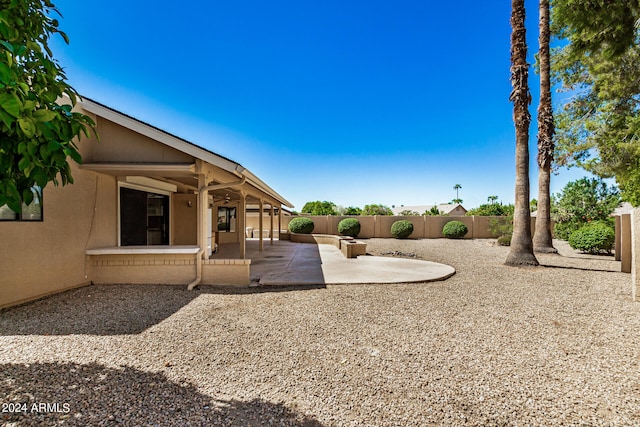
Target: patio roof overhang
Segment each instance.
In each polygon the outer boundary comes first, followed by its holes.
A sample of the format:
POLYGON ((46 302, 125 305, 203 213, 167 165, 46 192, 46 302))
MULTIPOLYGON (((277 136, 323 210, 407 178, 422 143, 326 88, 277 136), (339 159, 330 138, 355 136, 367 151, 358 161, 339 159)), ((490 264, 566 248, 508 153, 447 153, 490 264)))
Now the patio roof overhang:
POLYGON ((89 163, 83 164, 79 168, 83 169, 106 174, 118 176, 122 175, 153 176, 178 177, 193 177, 196 173, 196 163, 89 163))
MULTIPOLYGON (((129 129, 191 156, 196 159, 218 168, 238 178, 245 178, 246 184, 258 190, 247 192, 257 200, 263 199, 259 193, 263 193, 267 198, 292 209, 292 204, 250 171, 241 165, 231 160, 172 134, 87 98, 83 98, 79 103, 81 108, 91 113, 129 129)), ((170 164, 164 163, 158 164, 95 163, 84 165, 85 169, 113 175, 134 175, 175 178, 183 178, 190 177, 198 173, 197 164, 170 164)))

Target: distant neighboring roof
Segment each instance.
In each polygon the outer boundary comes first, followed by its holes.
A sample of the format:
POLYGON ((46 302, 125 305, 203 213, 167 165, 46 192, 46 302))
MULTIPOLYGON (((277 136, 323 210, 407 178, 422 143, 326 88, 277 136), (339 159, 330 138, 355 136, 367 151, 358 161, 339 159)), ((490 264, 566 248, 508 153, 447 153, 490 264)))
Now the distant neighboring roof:
MULTIPOLYGON (((417 205, 415 206, 397 206, 394 208, 392 208, 394 215, 399 215, 401 212, 406 210, 418 212, 420 215, 432 209, 436 205, 417 205)), ((460 204, 439 204, 437 206, 438 210, 446 214, 448 214, 454 210, 459 207, 466 212, 467 210, 460 204)))
POLYGON ((78 102, 79 106, 89 112, 153 139, 173 148, 197 158, 234 174, 239 177, 245 177, 247 182, 274 198, 291 209, 293 205, 250 171, 238 163, 182 138, 98 102, 83 96, 78 102))

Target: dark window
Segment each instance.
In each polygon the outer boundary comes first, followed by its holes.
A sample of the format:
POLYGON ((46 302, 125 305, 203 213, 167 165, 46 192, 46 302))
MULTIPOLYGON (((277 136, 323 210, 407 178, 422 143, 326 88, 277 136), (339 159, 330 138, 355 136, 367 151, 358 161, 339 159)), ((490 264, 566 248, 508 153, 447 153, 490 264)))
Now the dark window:
POLYGON ((169 196, 121 187, 120 192, 120 218, 121 246, 142 245, 169 245, 169 196))
POLYGON ((32 191, 34 195, 34 199, 30 205, 22 204, 22 213, 17 213, 13 211, 6 205, 0 206, 0 221, 43 221, 42 190, 38 187, 33 187, 32 191))
POLYGON ((218 207, 218 223, 217 230, 224 232, 236 232, 236 208, 222 207, 218 207))

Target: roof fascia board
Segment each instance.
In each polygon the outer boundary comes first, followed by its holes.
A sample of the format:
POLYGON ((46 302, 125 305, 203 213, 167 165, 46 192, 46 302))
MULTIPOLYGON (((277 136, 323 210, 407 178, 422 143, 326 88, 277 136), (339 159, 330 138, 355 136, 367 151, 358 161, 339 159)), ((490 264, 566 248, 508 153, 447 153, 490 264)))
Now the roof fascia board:
POLYGON ((239 164, 223 158, 203 149, 153 127, 103 106, 95 103, 85 98, 80 103, 82 108, 89 112, 115 123, 140 134, 160 142, 168 146, 207 162, 222 169, 240 176, 244 168, 239 164))
POLYGON ((239 177, 245 176, 248 182, 257 189, 272 197, 289 208, 293 208, 293 205, 251 172, 238 163, 228 160, 202 148, 140 121, 83 97, 78 103, 84 110, 138 133, 148 137, 203 161, 218 167, 239 177))
POLYGON ((290 208, 293 208, 293 205, 269 186, 247 169, 242 172, 247 177, 247 181, 256 188, 277 200, 277 201, 290 208))

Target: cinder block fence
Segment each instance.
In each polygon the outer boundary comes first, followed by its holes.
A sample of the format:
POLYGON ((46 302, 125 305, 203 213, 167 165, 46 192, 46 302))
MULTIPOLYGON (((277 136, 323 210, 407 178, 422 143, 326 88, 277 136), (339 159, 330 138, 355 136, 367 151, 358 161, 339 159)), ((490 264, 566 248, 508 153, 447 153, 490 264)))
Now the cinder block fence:
MULTIPOLYGON (((452 216, 356 216, 362 226, 358 238, 392 238, 391 229, 392 224, 399 220, 407 220, 413 223, 414 231, 409 238, 443 238, 442 229, 446 223, 452 221, 461 221, 468 227, 468 233, 463 237, 468 238, 495 238, 489 230, 490 220, 494 218, 503 218, 501 217, 471 216, 456 217, 452 216)), ((314 221, 314 228, 313 233, 338 235, 338 225, 341 220, 350 216, 304 216, 314 221)), ((295 216, 283 218, 282 229, 288 229, 288 224, 295 216)), ((535 229, 535 218, 532 218, 532 234, 535 229)))

